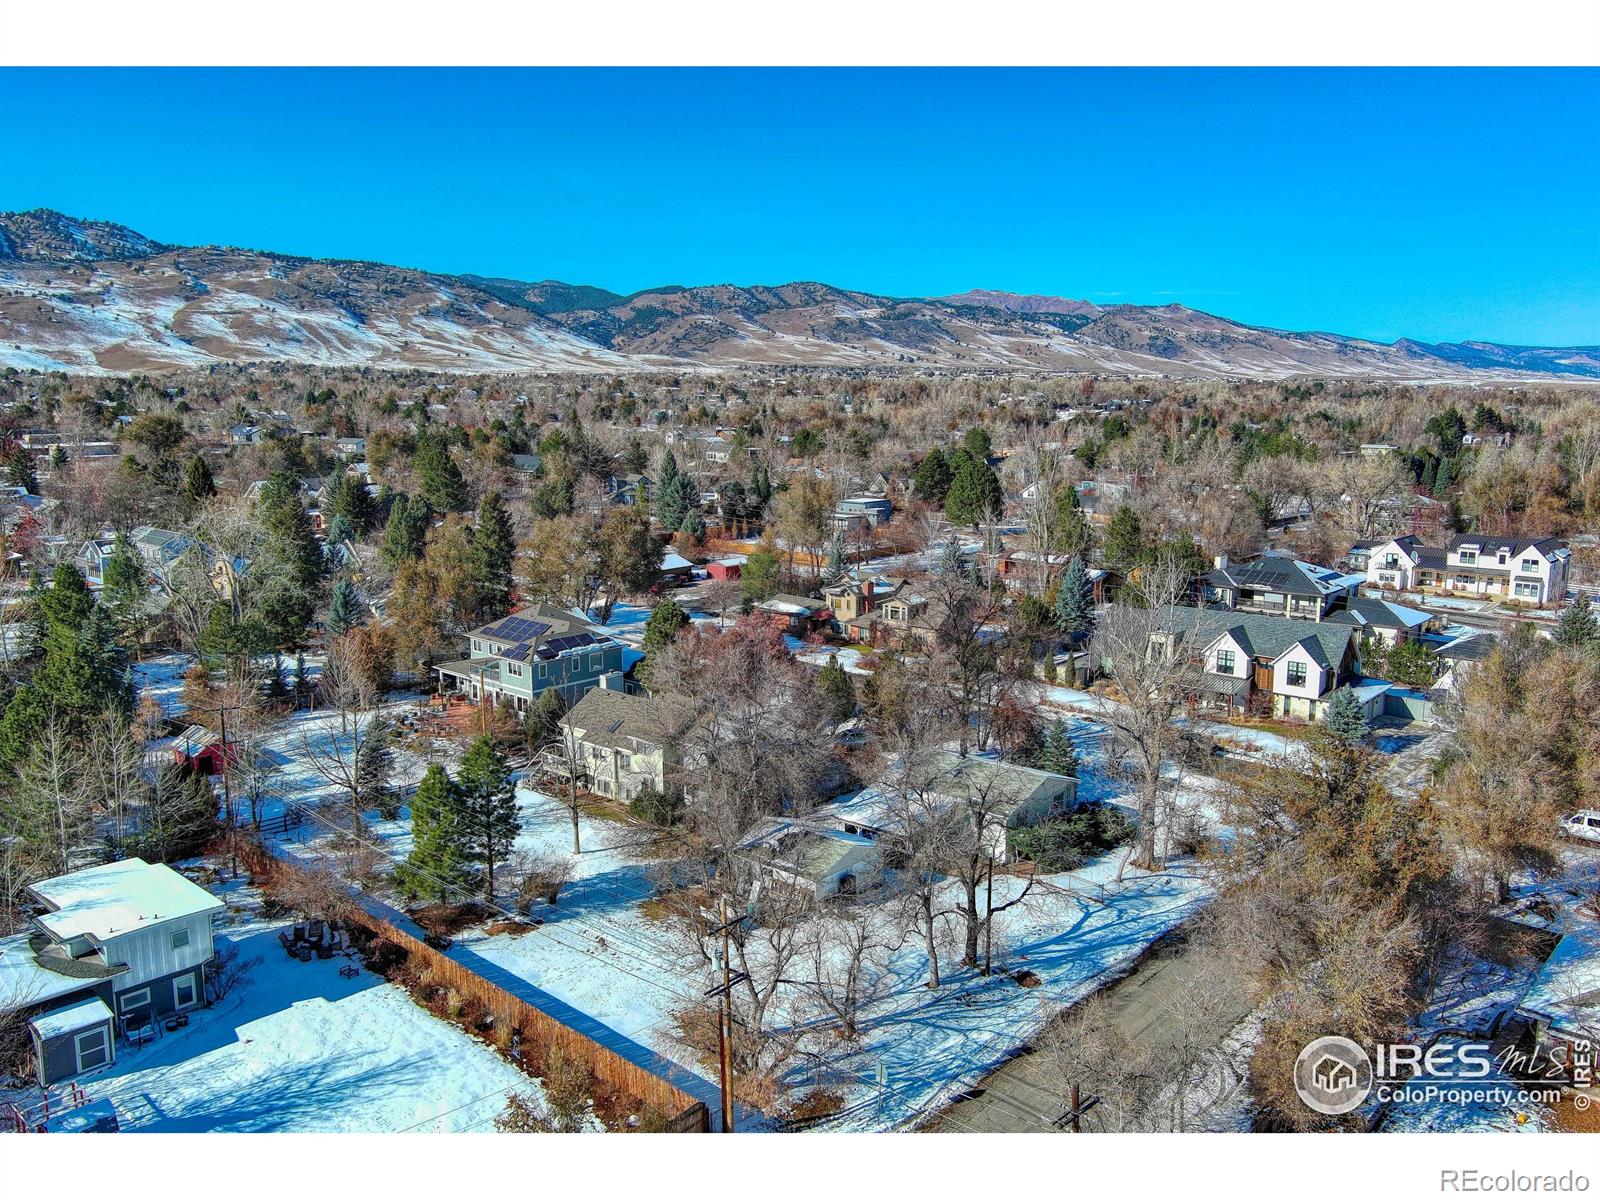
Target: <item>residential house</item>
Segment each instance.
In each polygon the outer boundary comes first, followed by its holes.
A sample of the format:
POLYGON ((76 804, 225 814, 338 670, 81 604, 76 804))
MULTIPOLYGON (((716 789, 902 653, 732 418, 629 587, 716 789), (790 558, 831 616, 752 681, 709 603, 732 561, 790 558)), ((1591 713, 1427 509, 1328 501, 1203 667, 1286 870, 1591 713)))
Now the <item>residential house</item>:
POLYGON ((885 496, 863 495, 855 495, 841 500, 836 507, 835 517, 836 523, 840 516, 859 514, 866 517, 871 527, 891 520, 894 505, 885 496))
POLYGON ((1076 807, 1078 781, 1073 777, 979 756, 963 756, 951 750, 936 750, 912 761, 897 763, 886 783, 862 791, 819 813, 843 832, 892 844, 904 836, 895 796, 913 797, 918 813, 981 810, 987 821, 981 836, 987 853, 1003 864, 1015 861, 1006 837, 1008 830, 1039 825, 1066 814, 1076 807))
POLYGON ((1345 606, 1326 616, 1327 620, 1351 625, 1358 629, 1363 639, 1370 638, 1390 646, 1409 640, 1414 640, 1439 628, 1443 623, 1441 618, 1427 612, 1375 598, 1357 596, 1346 601, 1345 606))
POLYGON ((1200 584, 1203 601, 1235 611, 1321 620, 1357 596, 1363 576, 1345 573, 1285 556, 1266 554, 1244 562, 1232 563, 1225 554, 1216 558, 1214 567, 1201 578, 1200 584))
POLYGON ((800 637, 816 630, 832 618, 827 602, 812 598, 779 593, 753 606, 753 612, 790 635, 800 637))
POLYGON ((1547 1054, 1561 1053, 1560 1062, 1570 1065, 1578 1061, 1574 1050, 1587 1051, 1591 1070, 1594 1041, 1600 1037, 1600 926, 1579 915, 1577 926, 1560 938, 1517 1005, 1516 1012, 1532 1025, 1536 1041, 1547 1054))
POLYGON ((1367 583, 1391 591, 1408 591, 1484 598, 1537 607, 1557 606, 1565 601, 1570 552, 1565 542, 1555 539, 1511 539, 1459 534, 1442 547, 1425 546, 1414 535, 1405 535, 1375 545, 1353 548, 1352 554, 1365 555, 1367 583))
POLYGON ((366 454, 366 439, 362 437, 340 437, 335 439, 335 450, 343 459, 364 459, 366 454))
POLYGON ((230 444, 237 446, 244 445, 255 445, 260 444, 262 437, 262 430, 256 424, 236 424, 229 428, 228 433, 230 444))
POLYGON ((34 918, 32 930, 0 940, 0 1004, 27 1012, 37 1078, 43 1087, 110 1064, 115 1060, 117 1038, 172 1013, 198 1007, 204 1002, 204 973, 214 956, 211 916, 225 907, 222 902, 166 865, 134 858, 88 868, 33 884, 27 890, 47 910, 34 918))
POLYGON ((560 721, 569 750, 546 756, 546 765, 562 775, 576 768, 583 786, 596 793, 627 802, 646 789, 662 792, 681 785, 675 776, 682 759, 681 741, 698 719, 698 711, 689 699, 672 695, 652 696, 623 691, 620 677, 609 676, 582 697, 560 721))
POLYGON ((741 577, 743 567, 747 560, 747 556, 741 555, 732 555, 710 562, 705 566, 709 577, 715 580, 736 580, 741 577))
MULTIPOLYGON (((178 532, 149 526, 139 526, 128 532, 128 540, 151 573, 163 579, 185 551, 197 545, 191 538, 178 532)), ((79 552, 78 563, 90 587, 103 586, 105 569, 115 551, 116 536, 106 531, 102 536, 84 543, 79 552)))
POLYGON ((777 821, 741 843, 738 854, 780 884, 809 892, 820 898, 857 892, 881 865, 881 848, 868 837, 827 828, 815 828, 790 821, 777 821))
POLYGON ((470 657, 436 666, 440 689, 464 694, 476 701, 486 700, 492 705, 509 704, 524 713, 544 691, 555 687, 570 706, 598 684, 604 675, 625 670, 623 645, 607 632, 576 615, 541 602, 469 632, 470 657))
POLYGON ((198 724, 187 726, 173 741, 173 761, 206 775, 218 775, 238 758, 238 747, 233 741, 224 741, 220 733, 198 724))
MULTIPOLYGON (((1358 630, 1350 624, 1177 606, 1169 609, 1154 640, 1171 636, 1176 643, 1162 647, 1161 652, 1198 655, 1202 672, 1195 703, 1211 703, 1233 712, 1258 711, 1274 716, 1321 720, 1333 693, 1342 686, 1363 684, 1359 671, 1358 630)), ((1369 717, 1380 713, 1383 686, 1375 685, 1359 696, 1369 717)))
POLYGON ((1130 491, 1126 485, 1096 481, 1085 481, 1074 485, 1080 509, 1091 523, 1100 524, 1108 523, 1117 509, 1128 502, 1130 491))
POLYGON ((903 646, 909 641, 921 640, 925 634, 922 620, 928 608, 928 599, 914 591, 908 579, 860 573, 844 578, 822 590, 838 631, 849 639, 870 645, 903 646))
MULTIPOLYGON (((1059 553, 1043 553, 1031 550, 1007 550, 995 560, 996 573, 1009 588, 1030 588, 1039 577, 1041 563, 1049 575, 1058 578, 1070 561, 1071 556, 1059 553)), ((1099 568, 1086 568, 1085 575, 1094 604, 1104 603, 1104 593, 1108 572, 1099 568)))
POLYGON ((671 586, 685 584, 693 579, 694 564, 669 547, 664 550, 659 570, 659 583, 663 586, 671 586))

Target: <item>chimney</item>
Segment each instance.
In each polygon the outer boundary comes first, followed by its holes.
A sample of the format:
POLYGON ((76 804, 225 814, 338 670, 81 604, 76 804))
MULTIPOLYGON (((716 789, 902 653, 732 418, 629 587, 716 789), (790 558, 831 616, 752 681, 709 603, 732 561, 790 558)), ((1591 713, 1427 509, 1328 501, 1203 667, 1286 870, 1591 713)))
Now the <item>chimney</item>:
POLYGON ((622 672, 614 671, 600 676, 599 685, 601 689, 621 692, 625 690, 625 680, 622 672))
POLYGON ((862 590, 862 609, 863 613, 872 611, 872 606, 874 594, 874 581, 870 574, 864 579, 862 590))
POLYGON ((1229 557, 1225 553, 1214 557, 1214 566, 1216 569, 1223 570, 1227 569, 1229 565, 1229 557))

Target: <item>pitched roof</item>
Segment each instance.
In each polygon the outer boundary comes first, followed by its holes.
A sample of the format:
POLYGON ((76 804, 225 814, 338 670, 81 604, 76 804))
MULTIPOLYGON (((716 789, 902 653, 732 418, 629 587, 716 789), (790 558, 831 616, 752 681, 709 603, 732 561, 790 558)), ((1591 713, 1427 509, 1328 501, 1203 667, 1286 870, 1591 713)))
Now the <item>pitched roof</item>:
POLYGON ((1251 657, 1275 660, 1295 645, 1316 646, 1314 654, 1326 667, 1339 663, 1356 635, 1356 629, 1349 624, 1310 621, 1284 617, 1242 613, 1221 609, 1203 609, 1175 606, 1169 609, 1175 630, 1198 640, 1202 649, 1227 634, 1251 657))
POLYGON ((580 732, 581 741, 587 744, 625 749, 634 741, 659 746, 678 738, 695 723, 700 713, 692 701, 676 695, 648 696, 597 687, 587 693, 561 718, 561 725, 580 732))
POLYGON ((1354 625, 1396 629, 1416 629, 1434 619, 1432 615, 1423 611, 1368 597, 1358 597, 1350 600, 1344 608, 1330 615, 1327 620, 1354 625))
POLYGON ((1253 560, 1220 566, 1207 573, 1206 580, 1214 586, 1245 588, 1262 588, 1294 595, 1325 596, 1347 586, 1356 578, 1312 563, 1277 555, 1263 555, 1253 560))
POLYGON ((615 641, 605 630, 572 613, 541 603, 522 608, 508 616, 472 630, 469 637, 496 644, 491 652, 498 657, 524 662, 532 655, 545 660, 555 659, 560 654, 587 647, 608 645, 615 641))

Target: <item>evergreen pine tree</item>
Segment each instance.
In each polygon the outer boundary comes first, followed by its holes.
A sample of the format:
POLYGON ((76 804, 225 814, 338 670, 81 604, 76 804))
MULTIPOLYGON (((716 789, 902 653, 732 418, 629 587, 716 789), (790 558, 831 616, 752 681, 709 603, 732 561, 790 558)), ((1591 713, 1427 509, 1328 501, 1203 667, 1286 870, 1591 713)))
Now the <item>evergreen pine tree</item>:
POLYGON ((262 524, 265 532, 263 562, 256 567, 265 582, 259 593, 261 614, 277 644, 292 644, 301 638, 312 619, 319 603, 326 566, 324 553, 303 502, 298 479, 286 472, 273 475, 263 489, 260 504, 262 524))
POLYGON ((419 494, 435 512, 445 513, 465 511, 470 499, 465 481, 451 454, 448 444, 442 435, 428 432, 419 436, 415 463, 419 484, 419 494))
POLYGON ((1360 704, 1349 687, 1341 687, 1334 693, 1329 702, 1324 724, 1327 734, 1351 746, 1360 742, 1368 735, 1369 727, 1360 704))
POLYGON ((6 484, 14 488, 25 488, 29 493, 37 495, 40 488, 30 451, 18 447, 11 455, 6 464, 6 484))
POLYGON ((623 457, 623 464, 629 474, 643 474, 648 464, 645 448, 636 434, 629 441, 623 457))
POLYGON ((919 463, 913 473, 914 494, 920 500, 930 505, 943 505, 951 485, 953 472, 942 450, 935 446, 919 463))
POLYGON ((469 566, 479 620, 486 621, 497 619, 509 612, 513 582, 512 569, 516 548, 516 540, 509 515, 498 491, 488 491, 480 504, 477 522, 473 531, 469 566))
POLYGON ((393 746, 394 728, 384 716, 374 716, 368 722, 356 767, 358 803, 362 811, 376 810, 382 819, 392 820, 399 816, 399 804, 390 783, 394 762, 393 746))
POLYGON ((452 889, 464 890, 469 880, 462 824, 461 802, 456 786, 441 765, 433 764, 428 767, 411 801, 413 840, 411 853, 405 863, 395 872, 397 881, 408 894, 434 900, 451 899, 452 889))
POLYGON ((685 514, 678 527, 678 532, 697 542, 705 536, 706 528, 704 520, 697 508, 690 508, 685 514))
POLYGON ((952 480, 945 502, 946 517, 954 524, 978 524, 997 510, 1003 495, 998 479, 992 469, 981 459, 966 455, 952 480))
POLYGON ((1579 592, 1574 602, 1562 613, 1553 637, 1559 645, 1576 648, 1593 648, 1600 644, 1600 626, 1592 609, 1587 593, 1579 592))
POLYGON ((856 696, 853 682, 848 673, 840 664, 836 655, 830 655, 827 663, 819 673, 818 683, 829 723, 835 725, 848 720, 854 715, 856 707, 856 696))
POLYGON ((191 513, 216 494, 216 485, 210 468, 203 456, 197 453, 191 457, 186 470, 183 492, 184 508, 191 513))
POLYGON ((644 628, 642 640, 642 648, 647 657, 665 648, 689 622, 689 618, 682 608, 672 600, 664 600, 654 606, 644 628))
POLYGON ((843 578, 847 572, 847 567, 843 536, 836 530, 830 541, 823 579, 825 583, 833 584, 843 578))
POLYGON ((1087 572, 1082 559, 1075 554, 1070 560, 1059 582, 1054 612, 1056 622, 1064 635, 1074 641, 1082 641, 1093 629, 1093 613, 1087 572))
POLYGON ((1138 565, 1143 558, 1146 549, 1142 522, 1136 511, 1124 504, 1116 510, 1108 524, 1104 546, 1104 561, 1107 566, 1119 572, 1125 573, 1138 565))
POLYGON ((468 860, 480 866, 483 872, 485 897, 493 900, 496 867, 509 853, 520 830, 520 825, 513 784, 506 762, 489 735, 482 735, 474 741, 463 758, 457 777, 462 819, 463 840, 468 860))
POLYGON ((1079 767, 1077 752, 1067 732, 1063 721, 1057 718, 1046 731, 1038 749, 1033 756, 1032 765, 1037 769, 1075 777, 1079 767))
POLYGON ((339 637, 363 622, 362 606, 354 583, 347 577, 341 577, 334 586, 331 599, 327 627, 331 637, 339 637))
POLYGON ((119 623, 127 628, 138 619, 144 604, 146 593, 144 563, 125 535, 119 532, 114 543, 112 554, 106 563, 102 577, 102 601, 111 608, 119 623))
POLYGON ((409 559, 420 558, 425 548, 427 530, 431 526, 432 514, 429 504, 420 497, 411 497, 400 491, 392 499, 381 552, 385 563, 393 569, 409 559))

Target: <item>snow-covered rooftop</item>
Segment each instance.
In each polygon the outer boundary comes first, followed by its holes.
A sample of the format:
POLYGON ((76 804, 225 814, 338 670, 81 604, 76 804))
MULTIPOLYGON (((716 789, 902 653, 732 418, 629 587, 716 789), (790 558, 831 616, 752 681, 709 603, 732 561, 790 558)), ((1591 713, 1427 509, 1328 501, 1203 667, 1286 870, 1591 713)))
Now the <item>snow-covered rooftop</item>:
POLYGON ((31 893, 56 910, 36 918, 36 923, 58 941, 86 935, 99 942, 151 924, 222 910, 222 902, 164 864, 150 864, 136 857, 85 869, 32 885, 31 893))
POLYGON ((42 1040, 47 1040, 113 1020, 111 1010, 97 997, 92 997, 67 1007, 35 1016, 28 1022, 42 1040))
POLYGON ((1568 933, 1558 942, 1520 1002, 1519 1009, 1541 1018, 1562 1029, 1588 1032, 1600 1025, 1600 928, 1590 924, 1568 933))

